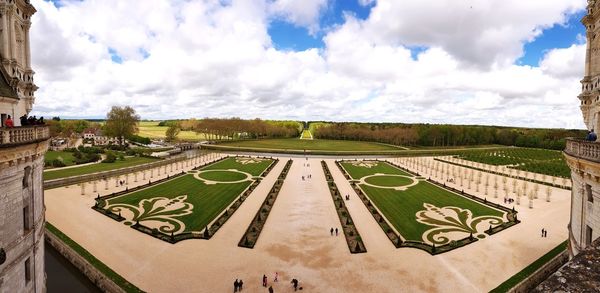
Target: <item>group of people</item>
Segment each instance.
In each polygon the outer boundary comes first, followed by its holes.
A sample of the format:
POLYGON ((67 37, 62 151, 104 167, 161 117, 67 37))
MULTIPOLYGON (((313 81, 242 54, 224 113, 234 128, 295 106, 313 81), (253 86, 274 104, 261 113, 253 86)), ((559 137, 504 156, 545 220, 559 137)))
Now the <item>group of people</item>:
MULTIPOLYGON (((274 291, 273 286, 268 284, 268 279, 266 275, 263 275, 262 280, 262 286, 266 288, 268 287, 268 292, 270 293, 274 293, 274 291)), ((234 283, 234 292, 241 292, 241 291, 243 287, 243 281, 241 280, 236 279, 234 283)), ((292 279, 291 283, 295 291, 299 290, 298 289, 302 290, 302 287, 297 287, 299 286, 299 282, 296 278, 292 279)), ((274 284, 278 282, 278 272, 275 272, 273 280, 274 284)))
POLYGON ((241 292, 243 288, 243 282, 240 278, 240 280, 236 279, 234 282, 234 292, 241 292))
POLYGON ((332 236, 334 235, 334 231, 335 232, 335 236, 338 236, 338 228, 331 228, 330 231, 331 236, 332 236))
POLYGON ((547 236, 547 230, 544 228, 542 228, 541 235, 542 238, 546 238, 547 236))
POLYGON ((346 201, 350 200, 350 196, 348 193, 345 197, 346 201))
MULTIPOLYGON (((20 122, 21 126, 38 125, 43 125, 45 124, 43 116, 38 119, 36 116, 30 116, 24 115, 20 117, 20 122)), ((14 122, 11 116, 7 114, 7 117, 2 125, 7 128, 11 128, 15 127, 14 122)))
POLYGON ((510 198, 504 198, 504 203, 507 204, 512 204, 514 201, 514 199, 510 198))

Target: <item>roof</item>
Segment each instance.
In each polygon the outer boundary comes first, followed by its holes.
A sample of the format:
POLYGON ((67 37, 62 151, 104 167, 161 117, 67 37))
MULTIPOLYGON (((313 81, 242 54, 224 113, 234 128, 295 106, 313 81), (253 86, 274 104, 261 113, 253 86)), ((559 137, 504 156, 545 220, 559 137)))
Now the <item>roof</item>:
POLYGON ((535 288, 532 292, 600 292, 600 239, 597 239, 590 247, 582 251, 566 264, 535 288))

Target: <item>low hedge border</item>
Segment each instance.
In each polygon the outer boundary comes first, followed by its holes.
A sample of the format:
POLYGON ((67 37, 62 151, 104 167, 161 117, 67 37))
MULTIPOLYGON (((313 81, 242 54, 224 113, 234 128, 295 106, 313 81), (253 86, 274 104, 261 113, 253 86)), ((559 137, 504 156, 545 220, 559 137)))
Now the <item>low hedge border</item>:
POLYGON ((45 226, 47 232, 51 233, 61 240, 64 243, 70 247, 78 254, 88 261, 94 267, 117 285, 126 292, 145 292, 136 286, 128 281, 105 264, 61 231, 50 223, 46 221, 45 226))
MULTIPOLYGON (((419 241, 403 240, 401 234, 394 232, 385 218, 372 203, 366 194, 356 181, 350 181, 350 183, 357 194, 391 241, 397 248, 406 247, 411 247, 423 250, 433 255, 444 253, 477 241, 479 240, 471 235, 462 239, 454 241, 441 246, 430 245, 419 241)), ((517 218, 517 212, 511 209, 465 193, 438 183, 434 181, 428 180, 431 183, 448 190, 457 194, 504 211, 508 213, 507 217, 509 221, 485 231, 486 235, 492 235, 521 222, 517 218)), ((338 168, 344 173, 346 178, 351 178, 339 161, 335 161, 338 168)), ((388 164, 419 177, 419 175, 406 169, 389 162, 388 164)))
MULTIPOLYGON (((151 228, 137 222, 130 227, 134 229, 161 240, 174 244, 180 241, 191 239, 209 239, 217 232, 242 204, 245 200, 260 183, 263 178, 256 178, 246 190, 218 217, 210 225, 210 227, 206 227, 201 231, 184 232, 177 234, 168 234, 163 232, 156 228, 151 228)), ((186 174, 183 170, 182 173, 169 177, 141 186, 102 197, 96 198, 96 204, 93 209, 119 222, 126 220, 120 214, 116 214, 109 210, 104 208, 108 199, 112 198, 148 187, 157 184, 167 181, 186 174)), ((198 170, 217 163, 230 157, 228 156, 211 162, 206 163, 191 170, 198 170)), ((279 160, 275 159, 273 163, 260 175, 265 176, 272 170, 272 166, 279 160)))
POLYGON ((240 240, 237 246, 252 249, 255 245, 261 233, 263 228, 277 198, 286 177, 293 162, 290 158, 287 162, 259 209, 240 240))
POLYGON ((367 250, 358 231, 341 195, 337 186, 334 181, 326 162, 322 160, 321 163, 328 185, 330 193, 332 197, 345 237, 350 252, 354 254, 367 252, 367 250))
POLYGON ((466 165, 445 160, 437 158, 433 159, 440 162, 446 163, 457 166, 471 169, 489 173, 517 179, 544 185, 567 190, 572 190, 572 188, 567 186, 565 186, 558 184, 554 184, 538 180, 531 179, 523 177, 517 176, 511 176, 511 175, 500 172, 489 170, 484 169, 466 165))

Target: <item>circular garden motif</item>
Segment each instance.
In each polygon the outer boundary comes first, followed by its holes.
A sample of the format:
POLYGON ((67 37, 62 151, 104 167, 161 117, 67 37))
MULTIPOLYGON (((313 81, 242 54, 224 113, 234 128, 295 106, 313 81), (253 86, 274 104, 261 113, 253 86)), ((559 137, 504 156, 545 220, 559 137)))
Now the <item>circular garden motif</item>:
POLYGON ((386 187, 400 187, 410 185, 415 181, 413 179, 408 177, 395 175, 375 175, 373 176, 369 176, 364 179, 365 183, 375 186, 386 187))
POLYGON ((209 181, 220 182, 236 182, 243 181, 249 179, 247 174, 242 172, 231 170, 208 170, 200 172, 197 176, 202 179, 209 181))

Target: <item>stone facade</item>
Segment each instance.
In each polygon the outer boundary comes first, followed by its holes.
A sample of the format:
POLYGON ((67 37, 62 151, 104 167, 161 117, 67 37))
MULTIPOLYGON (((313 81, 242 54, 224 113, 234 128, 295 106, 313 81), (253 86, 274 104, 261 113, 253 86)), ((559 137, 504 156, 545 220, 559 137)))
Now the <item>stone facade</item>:
MULTIPOLYGON (((570 140, 564 153, 568 164, 571 169, 572 181, 571 216, 569 227, 569 245, 571 256, 576 255, 600 236, 600 144, 596 142, 589 142, 570 140)), ((580 108, 587 128, 597 131, 600 127, 600 1, 594 0, 588 0, 587 15, 583 17, 582 23, 586 28, 587 46, 585 68, 585 75, 582 81, 582 92, 578 97, 580 101, 580 108)))
POLYGON ((6 256, 4 261, 0 263, 0 292, 45 292, 44 253, 44 215, 43 192, 43 156, 48 146, 48 140, 41 142, 0 149, 0 248, 4 251, 6 256))
POLYGON ((48 128, 43 126, 20 127, 19 117, 26 115, 31 111, 34 101, 34 93, 37 88, 33 82, 33 72, 30 61, 29 36, 30 18, 36 11, 28 0, 0 0, 0 76, 0 289, 0 293, 17 292, 45 292, 44 239, 44 228, 43 169, 44 155, 48 147, 48 128), (8 116, 12 116, 16 128, 1 128, 8 116))

